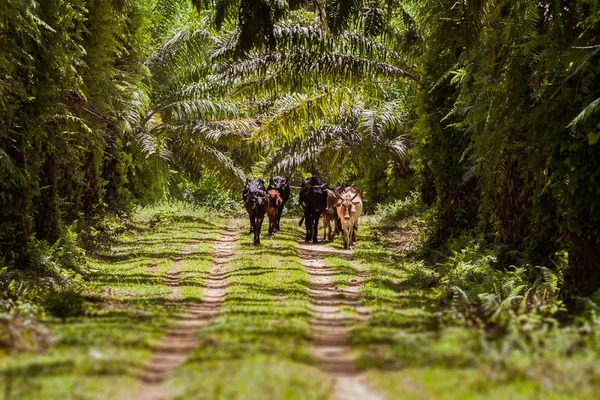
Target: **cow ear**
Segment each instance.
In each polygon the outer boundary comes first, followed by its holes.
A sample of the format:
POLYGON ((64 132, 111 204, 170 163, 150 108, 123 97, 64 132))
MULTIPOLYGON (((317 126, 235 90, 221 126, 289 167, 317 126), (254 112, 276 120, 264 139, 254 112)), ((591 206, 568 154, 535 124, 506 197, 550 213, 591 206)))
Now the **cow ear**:
POLYGON ((355 205, 361 204, 361 201, 355 200, 351 202, 355 205))

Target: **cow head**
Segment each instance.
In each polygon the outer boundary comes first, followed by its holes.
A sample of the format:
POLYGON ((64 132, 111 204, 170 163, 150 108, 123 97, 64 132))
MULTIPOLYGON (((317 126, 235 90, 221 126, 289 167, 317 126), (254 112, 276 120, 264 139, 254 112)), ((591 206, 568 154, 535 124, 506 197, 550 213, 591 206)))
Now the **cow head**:
POLYGON ((250 192, 254 191, 255 190, 259 190, 266 191, 264 184, 264 180, 260 178, 247 178, 246 183, 246 189, 250 192))
POLYGON ((345 220, 349 220, 352 214, 356 212, 356 205, 360 204, 361 200, 356 198, 360 193, 357 189, 355 194, 350 197, 351 191, 346 191, 347 195, 343 196, 339 194, 337 196, 337 201, 335 207, 341 210, 345 220))
POLYGON ((278 189, 283 189, 287 184, 287 179, 282 177, 277 176, 272 178, 271 177, 269 185, 271 188, 278 189))
POLYGON ((254 210, 257 206, 261 207, 267 203, 267 195, 266 191, 258 189, 253 189, 253 190, 249 192, 248 198, 247 202, 251 204, 254 210))
POLYGON ((335 209, 338 198, 334 191, 330 189, 326 189, 327 195, 326 212, 330 214, 334 214, 335 213, 335 209))

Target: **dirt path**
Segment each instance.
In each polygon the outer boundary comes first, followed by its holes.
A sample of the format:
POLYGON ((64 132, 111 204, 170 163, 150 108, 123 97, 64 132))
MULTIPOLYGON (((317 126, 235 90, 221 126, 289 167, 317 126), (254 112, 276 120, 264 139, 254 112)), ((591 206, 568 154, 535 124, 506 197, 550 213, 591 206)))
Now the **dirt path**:
MULTIPOLYGON (((136 399, 145 400, 164 400, 169 398, 169 394, 163 384, 164 380, 184 361, 189 353, 196 347, 203 343, 196 338, 196 331, 205 326, 219 313, 219 309, 225 298, 227 284, 225 266, 231 259, 233 250, 240 228, 238 224, 229 227, 217 238, 213 247, 213 262, 201 296, 202 302, 198 304, 184 302, 182 315, 166 333, 161 341, 154 349, 155 353, 146 367, 142 379, 143 383, 136 399)), ((191 254, 196 244, 192 243, 181 255, 175 259, 167 275, 167 283, 172 289, 171 302, 181 302, 181 296, 179 290, 179 277, 181 270, 180 261, 186 256, 191 254)))
POLYGON ((339 400, 379 400, 384 399, 367 386, 362 375, 358 372, 354 365, 354 359, 346 342, 349 336, 349 326, 353 323, 368 320, 368 311, 360 307, 358 300, 360 283, 366 278, 366 273, 359 271, 357 279, 352 279, 347 287, 335 287, 332 277, 335 273, 327 267, 323 261, 325 257, 334 255, 350 260, 351 252, 332 249, 322 244, 314 244, 298 243, 298 251, 303 265, 309 274, 311 299, 314 318, 311 328, 311 335, 314 341, 313 350, 315 356, 319 361, 323 369, 335 379, 334 394, 339 400), (346 316, 342 313, 341 306, 348 306, 353 308, 358 312, 359 318, 346 316))

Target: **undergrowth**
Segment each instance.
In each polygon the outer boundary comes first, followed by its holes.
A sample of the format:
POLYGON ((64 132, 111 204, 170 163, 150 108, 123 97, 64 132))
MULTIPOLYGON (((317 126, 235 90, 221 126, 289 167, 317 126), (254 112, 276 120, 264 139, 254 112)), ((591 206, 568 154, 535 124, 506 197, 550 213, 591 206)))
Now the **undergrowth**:
MULTIPOLYGON (((450 374, 458 368, 476 371, 474 380, 485 386, 491 383, 519 388, 516 393, 541 392, 558 394, 558 398, 592 398, 600 380, 600 372, 595 366, 598 362, 600 339, 597 334, 600 322, 598 317, 600 294, 579 299, 581 312, 567 308, 560 293, 563 280, 561 265, 543 266, 524 264, 503 269, 498 268, 496 247, 477 236, 464 235, 449 241, 443 249, 425 249, 426 241, 407 251, 398 252, 390 243, 398 229, 426 232, 432 228, 413 225, 424 223, 435 224, 435 219, 423 219, 427 212, 416 196, 378 209, 379 225, 371 231, 362 233, 366 239, 359 244, 354 254, 370 269, 372 278, 363 287, 363 302, 371 308, 372 316, 368 327, 356 327, 352 341, 363 350, 360 362, 363 367, 403 368, 393 379, 400 380, 409 375, 429 380, 428 374, 416 373, 417 369, 442 368, 450 374), (375 233, 384 232, 384 239, 375 233)), ((452 398, 461 394, 454 390, 435 392, 440 384, 433 382, 429 391, 431 398, 452 398)), ((390 384, 386 384, 394 395, 411 398, 411 394, 390 384)), ((491 392, 481 396, 485 398, 498 398, 491 392)), ((480 390, 474 387, 470 395, 480 390)), ((381 385, 380 377, 373 375, 381 385)))
POLYGON ((116 242, 116 238, 126 233, 140 233, 146 231, 155 231, 163 226, 175 223, 195 220, 208 222, 209 211, 190 202, 161 202, 151 207, 139 207, 133 210, 131 214, 110 215, 94 220, 79 220, 74 222, 55 243, 51 244, 32 237, 23 252, 16 257, 11 257, 9 263, 0 259, 0 348, 22 351, 29 350, 43 350, 52 343, 51 335, 46 335, 44 325, 51 318, 64 319, 86 315, 99 295, 98 288, 93 279, 94 270, 89 268, 91 258, 109 250, 116 242))

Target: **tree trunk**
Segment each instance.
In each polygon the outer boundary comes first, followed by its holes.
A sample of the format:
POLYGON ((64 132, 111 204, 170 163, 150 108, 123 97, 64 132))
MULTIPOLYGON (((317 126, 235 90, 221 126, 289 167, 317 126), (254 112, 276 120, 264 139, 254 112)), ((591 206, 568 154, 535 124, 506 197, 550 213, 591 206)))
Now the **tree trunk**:
POLYGON ((61 228, 61 215, 59 205, 59 197, 57 183, 58 178, 56 161, 54 155, 48 155, 43 165, 40 180, 40 192, 34 201, 34 214, 35 230, 37 238, 47 240, 52 243, 59 239, 61 228))
POLYGON ((436 191, 435 182, 433 175, 433 173, 429 167, 425 167, 424 171, 422 173, 422 182, 420 186, 421 196, 422 200, 427 206, 431 206, 435 203, 437 195, 436 191))
MULTIPOLYGON (((565 272, 564 280, 565 288, 565 293, 572 298, 578 296, 590 296, 600 288, 600 226, 594 224, 585 228, 583 233, 577 235, 571 232, 569 239, 570 242, 568 262, 568 268, 565 272)), ((581 217, 582 223, 590 224, 590 222, 581 217)))
POLYGON ((518 159, 514 156, 510 156, 505 162, 505 172, 506 176, 505 183, 500 198, 500 207, 499 211, 500 225, 500 230, 499 235, 502 248, 498 256, 498 267, 506 267, 510 265, 515 265, 521 256, 526 238, 530 235, 531 227, 530 219, 531 217, 531 192, 529 183, 524 180, 520 174, 518 159))

